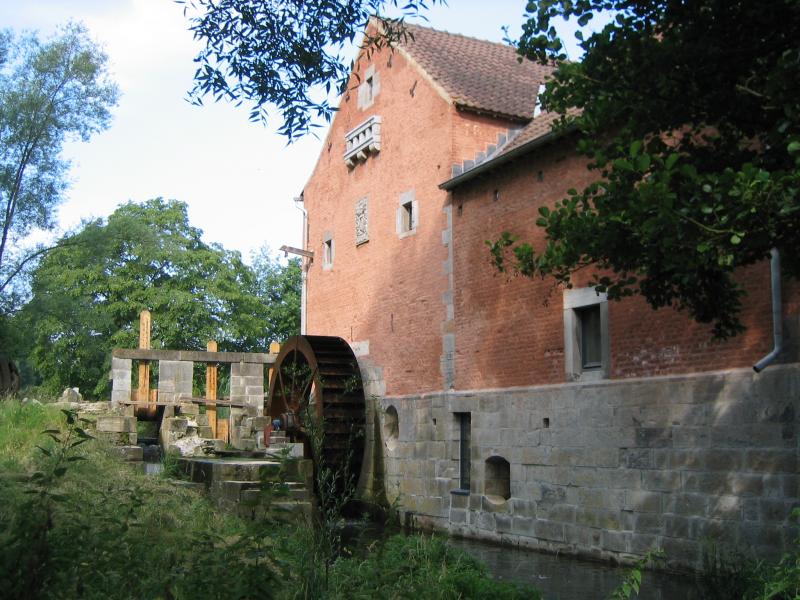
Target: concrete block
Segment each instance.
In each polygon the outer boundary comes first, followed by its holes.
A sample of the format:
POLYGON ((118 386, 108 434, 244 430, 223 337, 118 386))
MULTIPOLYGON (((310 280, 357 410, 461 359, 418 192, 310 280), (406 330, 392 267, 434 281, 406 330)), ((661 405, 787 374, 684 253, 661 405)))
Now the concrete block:
POLYGON ((710 498, 708 504, 708 515, 713 518, 732 520, 741 520, 743 512, 743 499, 736 496, 719 496, 710 498))
POLYGON ((746 471, 775 473, 797 473, 797 451, 788 449, 751 449, 744 452, 744 468, 746 471))
POLYGON ((664 535, 671 537, 688 538, 690 529, 690 518, 685 516, 671 515, 663 515, 664 525, 664 535))
POLYGON ((639 555, 643 555, 652 550, 658 549, 660 546, 660 537, 656 535, 640 534, 632 535, 628 541, 628 551, 633 554, 639 555))
POLYGON ((200 409, 199 405, 192 402, 180 402, 178 408, 179 414, 183 415, 187 415, 196 416, 200 414, 200 409))
POLYGON ((625 512, 621 514, 622 530, 631 531, 637 534, 662 534, 664 529, 664 523, 663 518, 660 514, 650 513, 643 513, 625 512))
POLYGON ((534 536, 541 539, 553 541, 565 542, 564 525, 562 524, 540 519, 538 519, 533 522, 534 536))
POLYGON ((797 505, 796 501, 780 499, 765 498, 758 501, 757 519, 767 522, 786 522, 789 518, 793 509, 797 505))
POLYGON ((704 494, 674 493, 666 496, 664 501, 663 508, 664 513, 668 513, 690 517, 693 516, 707 516, 708 496, 704 494))
POLYGON ((495 513, 478 512, 476 516, 475 526, 479 529, 486 531, 492 532, 496 531, 495 513))
POLYGON ((654 491, 677 491, 681 489, 681 479, 679 471, 643 471, 641 475, 642 487, 647 490, 654 491))
POLYGON ((126 403, 131 401, 131 391, 128 387, 128 389, 112 389, 111 396, 111 400, 112 404, 126 403))
POLYGON ((764 476, 733 473, 728 476, 728 493, 740 496, 761 496, 764 492, 764 476))
POLYGON ((449 519, 450 523, 457 524, 467 524, 467 511, 462 509, 454 509, 451 507, 449 514, 449 519))
POLYGON ((628 551, 628 541, 631 537, 629 533, 618 531, 605 530, 601 532, 601 547, 605 550, 609 550, 613 552, 618 552, 623 553, 628 551))
POLYGON ((168 431, 183 434, 187 432, 189 421, 186 417, 173 417, 162 420, 162 429, 166 429, 168 431))
POLYGON ((741 450, 737 449, 709 449, 704 452, 705 458, 705 468, 710 471, 723 471, 727 472, 741 468, 743 460, 743 454, 741 450))
POLYGON ((681 564, 699 564, 701 553, 701 545, 699 542, 676 538, 663 537, 661 543, 661 547, 666 554, 668 563, 681 564))
POLYGON ((728 474, 721 472, 701 472, 699 473, 684 473, 682 489, 686 492, 691 493, 718 494, 724 494, 729 489, 728 480, 728 474))
POLYGON ((138 462, 143 460, 143 447, 136 445, 129 445, 125 446, 118 446, 114 449, 120 457, 125 461, 132 462, 138 462))
POLYGON ((627 490, 625 493, 625 501, 624 506, 625 510, 629 510, 637 512, 661 512, 661 502, 663 494, 658 492, 643 491, 635 490, 627 490))
POLYGON ((619 451, 619 464, 631 469, 649 469, 655 466, 658 468, 664 468, 666 465, 654 464, 654 451, 650 449, 636 448, 629 449, 625 448, 619 451))
POLYGON ((671 427, 663 427, 659 428, 636 428, 636 447, 655 448, 672 447, 673 443, 673 431, 671 427))
POLYGON ((122 433, 136 432, 136 423, 137 421, 135 417, 129 417, 114 415, 98 415, 96 422, 96 428, 97 432, 122 433))
POLYGON ((136 432, 101 432, 99 431, 95 434, 97 438, 111 445, 120 446, 129 446, 136 445, 138 440, 138 436, 136 432))
POLYGON ((500 513, 495 515, 495 519, 496 531, 499 533, 512 533, 512 516, 508 514, 504 514, 500 513))

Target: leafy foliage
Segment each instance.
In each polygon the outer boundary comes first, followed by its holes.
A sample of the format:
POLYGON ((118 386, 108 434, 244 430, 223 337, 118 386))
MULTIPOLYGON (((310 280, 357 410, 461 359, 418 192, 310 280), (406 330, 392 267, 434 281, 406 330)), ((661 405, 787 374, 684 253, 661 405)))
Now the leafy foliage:
POLYGON ((644 570, 653 563, 657 563, 665 558, 665 554, 662 550, 656 549, 651 549, 633 565, 628 569, 623 580, 617 588, 611 592, 610 600, 629 600, 634 593, 636 595, 632 597, 638 597, 642 582, 642 578, 644 570))
POLYGON ((207 95, 251 104, 250 119, 266 121, 270 104, 281 114, 282 122, 279 131, 291 140, 308 132, 322 121, 329 122, 336 108, 329 104, 328 96, 332 89, 343 91, 349 78, 352 62, 347 57, 347 49, 354 43, 356 36, 365 31, 371 16, 377 15, 383 29, 381 33, 372 32, 364 38, 362 47, 371 51, 403 36, 402 19, 427 8, 425 0, 406 0, 400 8, 396 0, 354 0, 346 2, 335 0, 177 0, 185 6, 195 38, 206 43, 195 60, 199 64, 191 96, 198 104, 207 95), (384 8, 400 10, 400 18, 381 18, 384 8))
POLYGON ((75 138, 87 141, 92 134, 105 128, 110 118, 109 110, 117 101, 117 87, 108 79, 107 58, 89 38, 83 25, 69 24, 61 29, 57 36, 42 43, 33 33, 16 39, 9 31, 0 32, 0 187, 0 222, 2 229, 0 240, 0 293, 7 289, 14 278, 30 260, 40 254, 41 250, 26 254, 14 251, 14 245, 34 228, 49 229, 54 225, 54 210, 66 185, 67 162, 59 157, 64 140, 75 138))
POLYGON ((160 478, 146 476, 125 466, 97 441, 76 448, 69 441, 66 459, 85 459, 59 463, 44 450, 55 456, 68 438, 76 441, 77 416, 58 425, 57 412, 45 406, 23 406, 13 400, 0 405, 0 424, 12 415, 17 432, 0 427, 0 445, 5 445, 5 435, 20 436, 23 429, 26 443, 17 449, 37 471, 59 475, 48 479, 45 497, 40 492, 44 484, 33 480, 29 468, 7 466, 0 492, 0 595, 5 598, 57 599, 88 598, 232 598, 273 597, 278 572, 270 551, 273 542, 259 530, 250 530, 242 521, 219 513, 206 499, 194 493, 171 486, 160 478), (36 450, 31 441, 31 426, 44 419, 60 442, 41 443, 43 450, 36 450))
POLYGON ((355 599, 386 598, 414 598, 423 600, 468 598, 478 600, 536 600, 542 597, 536 590, 492 579, 487 572, 485 566, 465 553, 450 546, 441 538, 422 535, 405 536, 397 535, 382 543, 376 543, 366 558, 354 557, 339 560, 334 564, 331 575, 332 589, 329 598, 355 599))
POLYGON ((305 543, 315 538, 311 528, 280 526, 268 518, 248 522, 220 512, 202 495, 170 485, 165 479, 145 475, 119 462, 101 443, 94 441, 68 449, 66 457, 87 459, 72 461, 48 489, 52 499, 49 519, 41 510, 41 495, 25 493, 40 487, 30 481, 32 471, 53 472, 58 464, 35 447, 36 442, 54 455, 67 439, 79 439, 68 432, 81 424, 73 414, 73 423, 64 423, 63 415, 51 407, 8 402, 0 403, 0 448, 10 453, 0 457, 0 597, 46 599, 214 598, 356 598, 485 599, 538 598, 536 591, 493 581, 481 564, 437 538, 422 536, 398 536, 371 545, 366 556, 331 555, 331 561, 323 565, 307 561, 315 551, 305 543), (329 585, 318 594, 305 596, 298 582, 313 576, 307 569, 329 570, 329 585), (37 569, 22 573, 16 566, 43 559, 37 569), (62 441, 36 439, 42 426, 62 441), (38 538, 30 533, 45 528, 48 535, 38 538))
POLYGON ((260 316, 263 329, 261 347, 267 347, 270 341, 286 339, 300 333, 301 275, 301 263, 299 259, 290 259, 286 265, 281 264, 271 252, 265 245, 252 258, 252 267, 255 277, 255 288, 251 293, 262 300, 265 310, 260 316))
POLYGON ((573 272, 592 264, 599 268, 594 282, 614 299, 641 293, 653 307, 678 306, 700 322, 713 324, 713 334, 724 339, 742 330, 738 317, 743 291, 732 275, 737 268, 764 260, 773 246, 782 251, 784 271, 793 278, 800 276, 800 261, 795 250, 800 242, 800 105, 796 87, 800 76, 800 53, 794 32, 800 27, 800 5, 792 0, 774 2, 766 12, 761 2, 708 0, 687 3, 608 0, 544 0, 527 3, 528 16, 519 45, 520 52, 542 61, 561 61, 542 98, 546 109, 564 114, 559 127, 575 129, 579 151, 589 158, 589 167, 597 172, 598 180, 582 190, 572 190, 556 206, 543 208, 537 223, 546 230, 546 247, 536 249, 509 236, 492 244, 494 259, 500 268, 514 267, 526 275, 550 275, 568 285, 573 272), (582 27, 601 11, 611 12, 612 22, 580 43, 585 53, 581 62, 566 62, 562 43, 551 24, 558 18, 575 18, 582 27))
POLYGON ((138 313, 147 308, 154 314, 152 334, 154 345, 174 349, 204 349, 208 339, 217 339, 221 351, 262 351, 273 337, 291 331, 296 322, 291 307, 282 312, 280 292, 293 298, 299 295, 294 278, 281 283, 281 268, 271 263, 270 283, 263 281, 241 261, 239 254, 202 242, 200 230, 189 225, 185 203, 155 199, 140 205, 131 203, 120 206, 108 219, 86 223, 81 231, 62 240, 57 248, 44 257, 34 273, 31 286, 32 298, 19 317, 18 327, 26 329, 33 342, 29 357, 48 388, 55 392, 67 385, 76 386, 97 397, 106 391, 111 348, 136 347, 138 340, 138 313), (261 289, 273 292, 268 296, 261 296, 261 289), (270 319, 289 319, 289 323, 270 319))

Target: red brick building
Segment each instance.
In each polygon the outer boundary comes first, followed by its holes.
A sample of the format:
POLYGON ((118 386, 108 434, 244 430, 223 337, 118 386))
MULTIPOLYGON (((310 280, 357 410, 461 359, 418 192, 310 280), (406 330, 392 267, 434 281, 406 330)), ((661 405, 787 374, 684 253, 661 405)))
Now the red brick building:
MULTIPOLYGON (((664 547, 676 563, 697 564, 702 538, 718 535, 723 542, 777 549, 789 542, 788 510, 798 500, 797 443, 800 386, 794 345, 782 354, 780 364, 756 376, 749 367, 773 347, 769 266, 759 265, 740 273, 749 294, 741 317, 748 331, 732 341, 713 343, 709 330, 673 309, 652 310, 639 298, 610 304, 578 278, 575 290, 562 290, 551 281, 506 277, 493 269, 485 243, 506 230, 534 241, 544 237, 535 225, 538 209, 593 180, 570 137, 551 134, 553 116, 539 111, 535 102, 548 68, 518 59, 513 48, 411 25, 409 40, 360 60, 303 195, 308 216, 306 249, 315 252, 308 269, 305 329, 310 334, 338 335, 352 343, 384 434, 367 468, 418 523, 482 537, 595 556, 637 556, 653 545, 664 547)), ((796 334, 800 304, 798 286, 784 284, 783 313, 787 330, 796 334)))

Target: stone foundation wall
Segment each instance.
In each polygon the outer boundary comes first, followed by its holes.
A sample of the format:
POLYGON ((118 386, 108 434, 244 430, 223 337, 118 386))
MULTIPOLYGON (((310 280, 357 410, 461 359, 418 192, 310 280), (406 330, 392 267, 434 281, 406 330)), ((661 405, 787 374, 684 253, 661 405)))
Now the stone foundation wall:
POLYGON ((231 402, 243 404, 247 413, 254 416, 263 414, 264 394, 264 365, 256 363, 243 363, 233 362, 231 366, 231 374, 230 397, 231 402))
POLYGON ((747 549, 762 557, 779 553, 799 534, 787 517, 798 504, 798 417, 800 413, 800 364, 772 366, 758 376, 748 369, 643 379, 380 398, 378 402, 385 487, 390 501, 397 498, 407 522, 461 535, 598 558, 629 560, 656 546, 664 549, 672 566, 698 567, 704 540, 715 540, 719 545, 747 549), (458 494, 460 430, 457 413, 471 413, 471 484, 468 492, 458 494), (507 501, 495 492, 505 484, 509 490, 507 501), (501 480, 505 461, 511 481, 501 480))
POLYGON ((160 360, 158 363, 158 399, 162 402, 176 403, 185 397, 191 398, 192 394, 193 372, 193 363, 188 361, 180 361, 160 360))

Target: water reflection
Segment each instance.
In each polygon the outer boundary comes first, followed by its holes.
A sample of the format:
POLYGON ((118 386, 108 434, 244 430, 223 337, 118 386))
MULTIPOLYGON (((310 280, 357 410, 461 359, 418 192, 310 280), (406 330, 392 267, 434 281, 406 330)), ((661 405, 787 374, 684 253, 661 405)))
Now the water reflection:
MULTIPOLYGON (((517 548, 497 546, 471 540, 451 538, 448 542, 453 546, 459 548, 485 563, 496 579, 531 585, 541 590, 544 600, 583 600, 606 599, 623 580, 625 569, 601 563, 581 560, 570 557, 545 554, 517 548)), ((638 598, 642 600, 691 600, 699 597, 692 579, 672 574, 654 573, 648 571, 643 576, 642 589, 638 598)))

